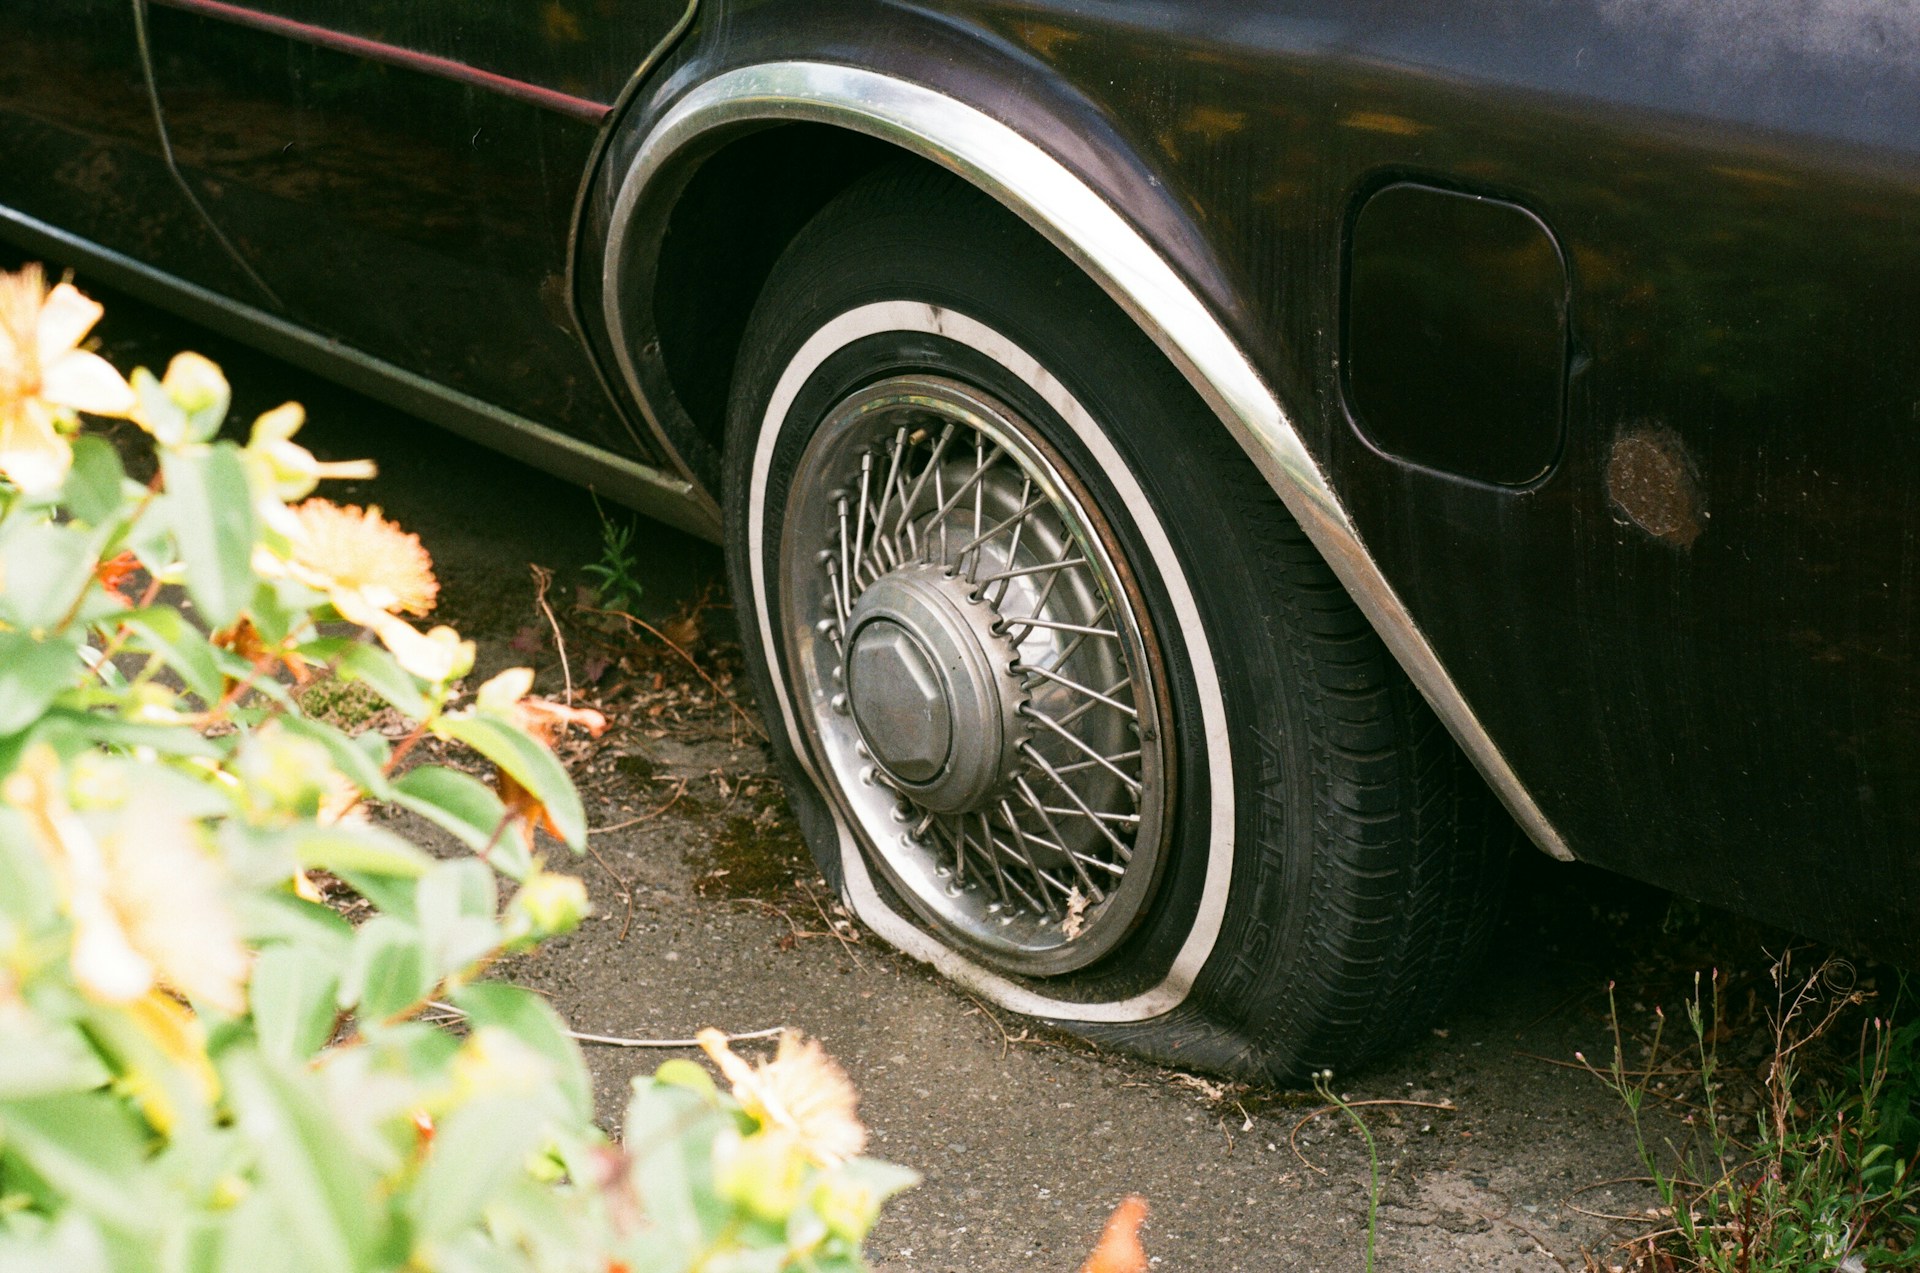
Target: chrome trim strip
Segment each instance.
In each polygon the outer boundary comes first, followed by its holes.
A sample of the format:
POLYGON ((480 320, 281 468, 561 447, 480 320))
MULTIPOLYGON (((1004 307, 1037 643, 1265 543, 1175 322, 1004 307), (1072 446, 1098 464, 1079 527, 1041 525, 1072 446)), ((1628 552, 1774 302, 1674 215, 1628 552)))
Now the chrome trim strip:
POLYGON ((691 483, 660 470, 594 446, 437 383, 8 208, 0 207, 0 236, 27 250, 82 267, 110 286, 429 421, 459 435, 591 489, 649 516, 710 540, 719 538, 719 523, 703 496, 691 483))
POLYGON ((1127 219, 1061 162, 1000 120, 938 91, 861 68, 813 62, 775 62, 735 69, 695 86, 669 109, 641 144, 619 190, 606 257, 606 321, 623 375, 638 399, 645 401, 619 304, 617 278, 628 249, 625 237, 643 190, 674 154, 714 128, 754 121, 809 121, 835 124, 887 140, 942 165, 994 195, 1088 271, 1145 330, 1221 417, 1308 534, 1417 686, 1522 827, 1542 850, 1565 861, 1574 857, 1494 743, 1402 602, 1369 555, 1351 521, 1272 390, 1204 302, 1127 219))

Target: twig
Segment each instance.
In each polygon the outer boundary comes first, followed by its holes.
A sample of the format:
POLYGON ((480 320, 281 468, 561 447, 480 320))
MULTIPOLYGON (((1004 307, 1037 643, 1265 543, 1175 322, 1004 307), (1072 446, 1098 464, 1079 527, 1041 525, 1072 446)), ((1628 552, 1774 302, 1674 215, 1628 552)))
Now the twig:
POLYGON ((624 611, 581 606, 580 610, 588 613, 605 615, 622 619, 655 637, 686 662, 753 732, 764 740, 768 737, 762 725, 684 649, 650 624, 624 611))
POLYGON ((1600 1212, 1580 1206, 1572 1200, 1585 1193, 1620 1184, 1644 1184, 1658 1186, 1659 1182, 1654 1177, 1640 1176, 1614 1178, 1592 1183, 1576 1189, 1566 1196, 1562 1204, 1566 1208, 1587 1217, 1613 1222, 1642 1223, 1648 1218, 1644 1215, 1624 1215, 1600 1212))
POLYGON ((981 1013, 996 1026, 1003 1040, 1002 1060, 1009 1055, 1013 1040, 996 1014, 992 1012, 988 1006, 970 992, 963 990, 960 992, 974 1004, 981 1013))
POLYGON ((664 805, 643 815, 618 823, 600 827, 588 827, 588 834, 602 834, 624 829, 650 821, 663 815, 673 807, 686 792, 688 785, 688 780, 684 778, 679 781, 674 794, 664 805))
MULTIPOLYGON (((567 1037, 582 1042, 615 1047, 657 1049, 688 1049, 700 1046, 698 1039, 654 1039, 618 1037, 564 1030, 567 1037)), ((782 1026, 748 1032, 730 1033, 725 1036, 728 1042, 748 1041, 777 1037, 789 1028, 782 1026)), ((427 1006, 464 1018, 469 1015, 456 1006, 438 1001, 429 1001, 427 1006)))
POLYGON ((1571 1273, 1569 1266, 1533 1229, 1505 1214, 1496 1215, 1474 1207, 1473 1212, 1489 1222, 1503 1224, 1526 1236, 1535 1244, 1536 1249, 1561 1269, 1571 1273))
MULTIPOLYGON (((1289 1148, 1301 1163, 1322 1176, 1329 1174, 1327 1170, 1309 1161, 1298 1148, 1297 1137, 1309 1122, 1322 1115, 1343 1109, 1342 1105, 1328 1104, 1311 1111, 1296 1122, 1291 1129, 1288 1136, 1289 1148)), ((1458 1107, 1450 1101, 1436 1103, 1405 1099, 1381 1099, 1344 1102, 1345 1107, 1352 1108, 1378 1106, 1394 1106, 1432 1109, 1450 1112, 1456 1112, 1458 1107)))
POLYGON ((588 852, 605 873, 613 879, 625 902, 625 912, 621 929, 616 941, 623 944, 629 933, 634 907, 634 889, 631 882, 614 871, 593 845, 589 841, 586 846, 588 852))
POLYGON ((853 949, 854 939, 849 939, 840 927, 828 913, 810 886, 802 880, 795 880, 796 884, 812 904, 826 925, 828 930, 841 944, 845 952, 858 968, 865 972, 865 966, 853 949))
POLYGON ((550 625, 563 672, 566 705, 573 706, 574 691, 565 641, 554 613, 547 599, 553 576, 552 570, 533 563, 528 563, 536 585, 536 603, 550 625))

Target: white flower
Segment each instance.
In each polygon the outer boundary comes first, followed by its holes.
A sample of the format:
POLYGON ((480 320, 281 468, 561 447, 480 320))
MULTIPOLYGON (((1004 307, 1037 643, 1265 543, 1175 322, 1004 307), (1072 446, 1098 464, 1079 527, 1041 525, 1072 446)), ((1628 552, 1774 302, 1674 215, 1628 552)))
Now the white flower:
POLYGON ((126 1004, 162 987, 231 1014, 244 1012, 249 960, 225 894, 225 881, 219 867, 201 843, 196 824, 178 814, 158 795, 137 789, 99 837, 67 804, 59 760, 44 744, 30 751, 4 785, 4 798, 28 820, 61 885, 74 932, 70 957, 73 976, 84 992, 104 1002, 126 1004))
POLYGON ((58 489, 71 465, 71 447, 61 430, 74 424, 76 411, 115 417, 129 415, 136 399, 127 382, 103 358, 77 348, 103 312, 101 306, 64 281, 48 291, 40 266, 30 265, 16 273, 0 275, 0 473, 28 494, 44 494, 58 489))

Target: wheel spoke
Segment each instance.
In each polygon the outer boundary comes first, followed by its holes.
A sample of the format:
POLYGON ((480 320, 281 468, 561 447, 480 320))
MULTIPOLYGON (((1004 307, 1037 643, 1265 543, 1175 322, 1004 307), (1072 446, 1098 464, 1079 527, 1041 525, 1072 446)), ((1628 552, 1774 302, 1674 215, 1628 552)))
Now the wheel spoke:
POLYGON ((935 503, 937 507, 941 501, 938 486, 939 472, 946 449, 956 435, 957 427, 953 422, 947 422, 933 447, 930 458, 919 474, 908 496, 904 501, 895 528, 896 535, 908 526, 912 510, 917 505, 930 476, 936 481, 935 503))
MULTIPOLYGON (((1022 667, 1023 672, 1051 681, 1092 700, 1090 705, 1104 705, 1114 709, 1131 719, 1138 719, 1138 713, 1135 708, 1109 696, 1130 682, 1130 677, 1125 678, 1105 693, 1097 691, 1047 669, 1038 667, 1022 667)), ((1066 723, 1075 717, 1068 717, 1061 723, 1066 723)))
POLYGON ((1029 743, 1022 746, 1025 752, 1055 784, 1069 800, 1086 815, 1090 823, 1113 845, 1124 861, 1131 859, 1132 847, 1124 842, 1102 821, 1096 818, 1077 790, 1068 782, 1029 743))
POLYGON ((1004 570, 982 577, 978 582, 983 586, 997 582, 1085 565, 1087 560, 1082 557, 1071 557, 1066 559, 1014 569, 1004 570))

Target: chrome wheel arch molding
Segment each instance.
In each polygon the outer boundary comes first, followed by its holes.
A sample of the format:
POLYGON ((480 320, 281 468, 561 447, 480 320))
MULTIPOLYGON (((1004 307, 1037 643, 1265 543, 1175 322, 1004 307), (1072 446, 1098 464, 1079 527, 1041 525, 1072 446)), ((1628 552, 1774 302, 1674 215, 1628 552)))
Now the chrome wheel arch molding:
POLYGON ((1022 133, 967 102, 923 85, 865 68, 814 61, 777 61, 729 69, 692 86, 657 117, 619 178, 600 279, 605 327, 623 380, 666 445, 635 354, 637 336, 621 297, 633 295, 627 270, 639 208, 654 181, 680 153, 720 130, 777 122, 825 123, 878 138, 940 165, 994 196, 1079 265, 1139 324, 1219 417, 1292 513, 1401 665, 1525 832, 1543 851, 1565 861, 1574 856, 1501 752, 1373 558, 1278 397, 1212 310, 1140 230, 1072 169, 1022 133))

